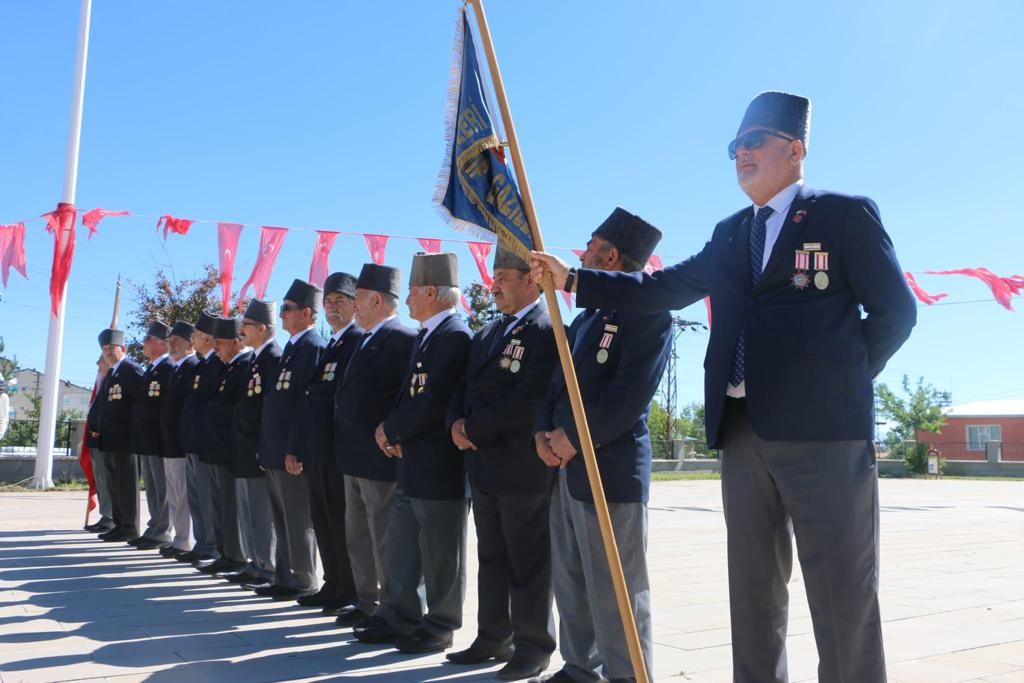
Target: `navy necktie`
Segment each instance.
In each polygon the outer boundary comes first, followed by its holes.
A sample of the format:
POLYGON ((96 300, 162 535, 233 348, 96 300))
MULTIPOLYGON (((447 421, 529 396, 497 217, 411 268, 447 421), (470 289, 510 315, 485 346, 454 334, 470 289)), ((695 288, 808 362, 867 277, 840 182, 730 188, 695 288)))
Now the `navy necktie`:
POLYGON ((509 325, 516 320, 516 316, 508 314, 503 314, 496 326, 492 337, 489 349, 489 355, 492 355, 498 351, 505 336, 509 325))
MULTIPOLYGON (((764 206, 757 210, 750 234, 750 262, 751 284, 756 287, 760 281, 763 271, 763 262, 766 238, 766 222, 774 210, 769 206, 764 206)), ((743 382, 745 375, 744 359, 745 349, 744 334, 741 329, 737 339, 736 347, 729 377, 729 383, 733 386, 737 386, 743 382)))
POLYGON ((421 328, 417 334, 417 344, 416 342, 417 348, 422 347, 423 342, 427 334, 427 328, 421 328))

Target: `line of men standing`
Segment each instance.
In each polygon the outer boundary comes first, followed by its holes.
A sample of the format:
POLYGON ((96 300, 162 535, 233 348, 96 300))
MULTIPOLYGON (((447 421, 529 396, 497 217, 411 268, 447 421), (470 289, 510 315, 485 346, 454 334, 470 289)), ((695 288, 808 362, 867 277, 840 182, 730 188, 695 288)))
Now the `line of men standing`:
MULTIPOLYGON (((394 267, 366 263, 358 276, 334 272, 322 289, 295 279, 280 305, 252 299, 241 318, 201 316, 194 323, 153 321, 143 342, 145 369, 125 356, 124 332, 106 329, 100 336, 103 376, 89 415, 88 434, 101 470, 101 520, 90 527, 104 540, 151 550, 266 597, 321 609, 361 642, 391 644, 401 653, 416 654, 448 650, 461 623, 466 586, 468 513, 472 508, 477 535, 479 607, 476 639, 468 649, 447 654, 452 664, 504 663, 497 676, 512 681, 541 675, 556 646, 552 601, 558 602, 564 668, 543 680, 629 679, 633 674, 614 604, 605 599, 612 589, 583 464, 575 455, 580 445, 558 364, 552 323, 528 263, 499 247, 495 257, 493 295, 501 315, 474 335, 455 312, 460 295, 455 254, 416 254, 405 300, 418 332, 398 321, 402 273, 394 267), (145 482, 149 523, 139 528, 139 471, 145 482), (275 342, 277 319, 290 336, 283 349, 275 342), (321 310, 332 333, 327 340, 316 330, 321 310)), ((651 622, 646 562, 646 506, 652 464, 646 412, 667 360, 671 322, 668 314, 640 315, 593 309, 573 321, 570 337, 638 625, 650 668, 651 622)), ((618 209, 592 235, 582 259, 589 268, 640 270, 661 237, 656 228, 618 209)))

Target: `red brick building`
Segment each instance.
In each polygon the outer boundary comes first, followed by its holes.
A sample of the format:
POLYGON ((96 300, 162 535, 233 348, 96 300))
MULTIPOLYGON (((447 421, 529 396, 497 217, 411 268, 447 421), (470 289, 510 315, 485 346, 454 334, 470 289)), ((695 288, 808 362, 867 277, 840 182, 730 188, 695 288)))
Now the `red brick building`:
POLYGON ((1024 461, 1024 399, 1005 399, 973 402, 947 408, 947 422, 940 433, 918 432, 917 437, 919 441, 928 443, 938 449, 946 460, 986 460, 986 442, 1000 442, 1002 460, 1024 461))

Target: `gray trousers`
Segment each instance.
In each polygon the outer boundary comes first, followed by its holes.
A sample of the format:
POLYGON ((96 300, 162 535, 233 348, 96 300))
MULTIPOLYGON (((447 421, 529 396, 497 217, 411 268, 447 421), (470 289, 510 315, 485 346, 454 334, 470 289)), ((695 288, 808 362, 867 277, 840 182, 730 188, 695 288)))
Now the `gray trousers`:
POLYGON ((386 552, 387 589, 382 614, 397 632, 407 635, 420 628, 440 637, 448 637, 462 625, 462 611, 466 586, 468 500, 432 500, 408 497, 397 491, 394 496, 386 552))
POLYGON ((728 535, 728 558, 734 680, 738 683, 785 683, 789 680, 786 647, 788 612, 788 584, 792 566, 792 538, 794 534, 806 589, 819 658, 818 677, 819 683, 886 682, 878 596, 879 548, 879 510, 875 454, 871 441, 799 442, 765 442, 752 431, 744 400, 727 400, 722 461, 722 491, 728 535))
POLYGON ((358 608, 366 614, 374 615, 387 589, 387 576, 385 560, 393 498, 396 486, 395 482, 380 481, 344 475, 346 501, 345 528, 349 555, 358 598, 358 608))
POLYGON ((275 575, 276 536, 274 532, 272 511, 265 477, 235 478, 238 518, 243 552, 249 563, 248 569, 252 573, 273 583, 284 584, 288 577, 275 575))
POLYGON ((96 449, 91 449, 91 458, 93 466, 93 473, 96 486, 98 509, 101 518, 96 523, 102 522, 106 524, 113 525, 112 514, 111 495, 108 487, 107 475, 103 451, 96 449))
POLYGON ((199 459, 199 455, 195 453, 187 453, 186 461, 187 498, 192 521, 192 530, 195 540, 194 552, 199 555, 218 558, 216 518, 213 502, 213 470, 199 459))
POLYGON ((243 551, 240 533, 236 497, 235 478, 227 467, 216 465, 211 466, 213 478, 213 496, 214 510, 217 517, 216 527, 219 531, 218 536, 218 552, 221 558, 234 563, 245 564, 247 560, 243 551))
MULTIPOLYGON (((594 505, 574 499, 568 491, 564 469, 560 471, 557 485, 552 496, 550 517, 553 589, 559 616, 559 649, 565 663, 562 670, 574 680, 582 683, 603 680, 633 679, 634 671, 631 663, 594 505)), ((610 516, 649 678, 653 681, 652 668, 653 647, 650 590, 646 559, 647 535, 647 505, 642 503, 609 503, 610 516)))
POLYGON ((305 592, 316 591, 318 583, 316 572, 316 543, 311 521, 307 487, 302 475, 292 475, 283 470, 268 470, 265 477, 277 542, 275 559, 276 575, 275 584, 305 592))
POLYGON ((139 454, 139 467, 146 492, 146 499, 149 517, 146 527, 143 531, 142 536, 149 539, 162 542, 169 542, 171 538, 171 525, 167 499, 166 480, 163 463, 163 459, 155 455, 143 455, 139 454))
POLYGON ((191 521, 188 503, 186 472, 186 458, 160 458, 163 462, 166 485, 166 497, 170 522, 173 529, 173 537, 170 542, 174 548, 187 551, 192 548, 191 527, 191 521))

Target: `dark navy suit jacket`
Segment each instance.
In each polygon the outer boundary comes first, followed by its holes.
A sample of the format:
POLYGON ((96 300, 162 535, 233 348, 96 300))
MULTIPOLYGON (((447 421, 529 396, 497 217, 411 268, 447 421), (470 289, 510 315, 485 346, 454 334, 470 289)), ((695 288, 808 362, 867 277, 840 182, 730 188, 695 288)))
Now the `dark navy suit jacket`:
POLYGON ((175 369, 171 360, 172 371, 164 391, 164 399, 161 405, 160 418, 161 452, 162 457, 181 458, 185 456, 185 452, 181 445, 180 436, 180 427, 184 398, 192 383, 194 374, 199 363, 198 358, 193 354, 182 361, 175 369))
MULTIPOLYGON (((667 362, 672 338, 670 313, 641 314, 598 309, 580 314, 572 323, 568 335, 580 389, 606 497, 609 503, 648 502, 652 454, 647 419, 651 399, 656 391, 667 362), (582 334, 578 345, 575 339, 582 334)), ((580 452, 580 441, 562 373, 558 372, 537 415, 533 433, 562 427, 575 447, 580 452)), ((593 502, 582 453, 578 453, 565 468, 570 494, 579 501, 593 502)))
POLYGON ((466 497, 466 483, 463 456, 452 440, 445 419, 453 391, 465 368, 472 334, 464 322, 454 313, 442 320, 415 350, 396 406, 384 422, 384 430, 390 442, 402 445, 402 455, 397 464, 398 489, 410 497, 439 500, 458 500, 466 497))
POLYGON ((318 367, 299 398, 299 406, 296 412, 289 439, 288 452, 305 464, 319 465, 334 464, 334 426, 333 422, 334 396, 338 384, 352 354, 366 334, 361 328, 353 323, 342 335, 338 342, 323 349, 318 367))
POLYGON ((259 464, 264 469, 284 470, 284 463, 294 416, 306 386, 315 373, 320 355, 325 346, 324 340, 316 329, 310 328, 293 343, 286 344, 280 360, 278 375, 273 384, 265 387, 261 418, 259 445, 259 464))
POLYGON ((464 417, 467 435, 478 449, 464 451, 469 481, 489 494, 541 494, 550 491, 554 472, 537 456, 532 435, 534 418, 550 384, 558 361, 555 341, 548 309, 542 300, 527 313, 505 336, 499 345, 491 352, 493 335, 503 333, 506 325, 500 318, 480 330, 472 340, 465 376, 452 398, 448 416, 448 428, 456 421, 464 417))
POLYGON ((207 402, 219 386, 219 377, 224 364, 214 352, 207 358, 200 358, 192 378, 191 386, 187 388, 183 403, 180 425, 180 446, 187 453, 192 453, 202 456, 210 441, 209 435, 204 416, 207 402))
POLYGON ((205 416, 210 442, 201 459, 208 464, 230 468, 234 452, 238 446, 239 436, 236 429, 234 417, 235 405, 244 397, 249 376, 249 367, 253 351, 249 350, 239 355, 223 367, 216 391, 212 395, 206 405, 205 416))
MULTIPOLYGON (((803 187, 795 199, 757 287, 751 288, 749 236, 753 213, 749 206, 719 223, 702 251, 688 260, 652 274, 614 274, 580 270, 576 293, 581 306, 602 305, 641 312, 680 309, 710 294, 713 323, 705 363, 705 397, 707 440, 712 447, 721 447, 725 392, 739 331, 744 329, 746 404, 753 428, 762 439, 795 441, 871 439, 874 432, 872 379, 908 337, 916 319, 916 307, 874 203, 870 199, 816 191, 803 187), (828 253, 827 283, 824 288, 795 279, 797 250, 806 250, 805 244, 828 253)), ((810 277, 815 276, 812 250, 810 277)))
POLYGON ((143 372, 140 366, 129 358, 125 357, 120 363, 115 371, 108 371, 95 400, 99 404, 97 420, 100 446, 102 451, 122 453, 132 451, 132 425, 133 405, 143 391, 141 385, 143 372))
POLYGON ((342 474, 380 481, 396 481, 396 460, 385 456, 378 447, 374 436, 376 428, 389 414, 395 405, 400 391, 405 388, 404 382, 416 340, 416 333, 401 324, 397 317, 386 322, 361 348, 357 345, 336 391, 334 405, 335 427, 335 463, 342 474))
POLYGON ((282 350, 275 340, 261 349, 255 359, 250 358, 250 363, 246 373, 246 383, 243 394, 234 407, 234 419, 238 440, 232 453, 231 472, 235 477, 248 478, 264 476, 264 471, 260 468, 258 458, 258 445, 260 433, 263 399, 272 383, 276 382, 282 350))
POLYGON ((142 378, 139 398, 134 402, 132 410, 132 452, 145 455, 162 455, 160 422, 161 406, 166 397, 167 386, 173 370, 173 363, 168 356, 161 361, 159 365, 147 367, 142 378))

